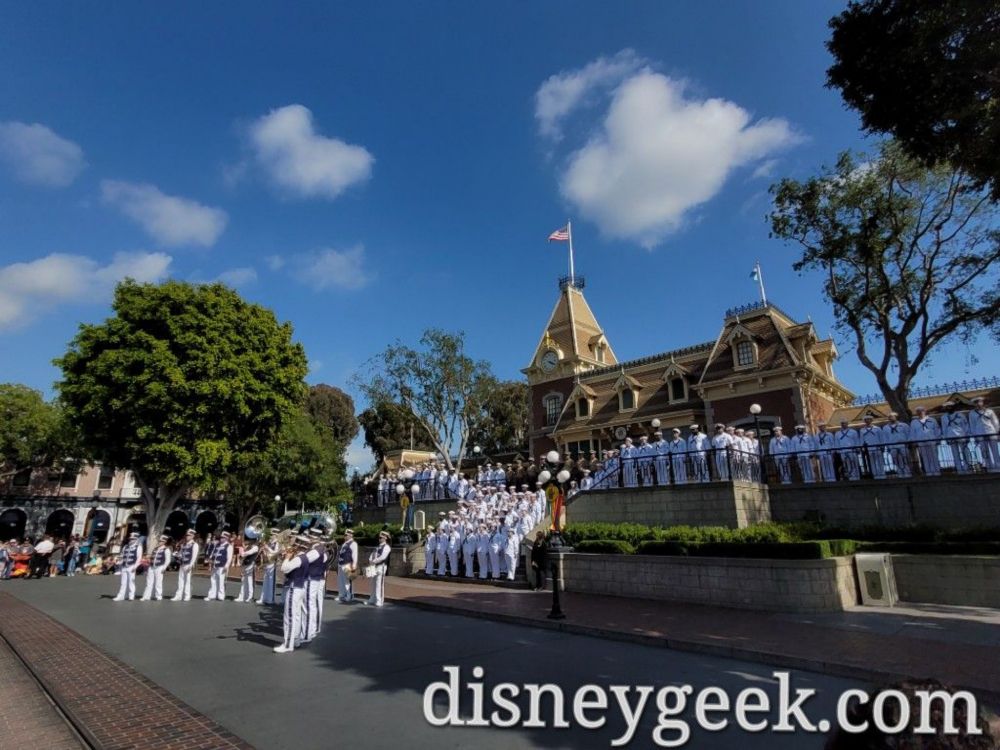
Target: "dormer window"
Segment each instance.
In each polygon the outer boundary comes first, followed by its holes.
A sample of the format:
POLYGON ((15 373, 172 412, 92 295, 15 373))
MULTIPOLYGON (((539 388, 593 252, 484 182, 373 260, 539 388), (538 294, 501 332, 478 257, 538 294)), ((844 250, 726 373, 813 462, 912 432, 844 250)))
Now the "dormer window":
POLYGON ((674 377, 669 382, 669 397, 671 402, 687 401, 687 389, 685 380, 681 377, 674 377))
POLYGON ((758 364, 758 348, 754 335, 745 327, 741 324, 737 324, 730 333, 727 340, 732 352, 733 362, 733 368, 737 370, 753 368, 758 364))
POLYGON ((637 403, 637 392, 642 386, 636 379, 628 375, 622 370, 621 374, 615 383, 614 388, 618 395, 620 412, 635 410, 637 403))
POLYGON ((749 367, 753 365, 756 359, 755 354, 755 348, 753 342, 746 340, 742 340, 737 343, 735 353, 737 367, 749 367))
POLYGON ((580 398, 576 400, 576 415, 577 419, 583 419, 590 416, 590 401, 586 398, 580 398))
POLYGON ((620 411, 630 410, 635 408, 635 392, 629 388, 624 388, 619 393, 619 405, 620 411))
POLYGON ((605 363, 605 349, 604 345, 598 344, 595 348, 595 358, 598 363, 605 363))

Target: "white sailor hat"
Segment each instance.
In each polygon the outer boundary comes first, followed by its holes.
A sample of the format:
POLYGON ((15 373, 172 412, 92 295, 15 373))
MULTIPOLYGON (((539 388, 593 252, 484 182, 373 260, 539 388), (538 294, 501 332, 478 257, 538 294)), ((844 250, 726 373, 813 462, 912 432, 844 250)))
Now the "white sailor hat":
POLYGON ((672 433, 676 434, 680 434, 681 432, 682 431, 678 428, 673 428, 672 431, 672 433))
POLYGON ((864 421, 873 421, 874 419, 874 415, 870 414, 866 414, 863 418, 864 421))
POLYGON ((591 473, 592 472, 588 469, 584 469, 583 468, 582 473, 586 475, 591 473))
POLYGON ((130 540, 134 540, 139 538, 139 533, 137 532, 132 532, 128 535, 130 540))
MULTIPOLYGON (((194 528, 189 528, 186 532, 186 536, 193 536, 197 533, 196 532, 194 528)), ((276 530, 272 530, 272 533, 276 533, 276 530)))
POLYGON ((717 423, 713 426, 716 430, 725 429, 725 425, 721 423, 717 423))
POLYGON ((694 424, 690 425, 689 429, 693 430, 697 430, 701 428, 700 427, 698 424, 694 424))
POLYGON ((922 405, 919 405, 915 407, 915 411, 920 412, 925 412, 927 411, 926 407, 922 405))
POLYGON ((347 529, 344 531, 344 535, 353 537, 354 533, 352 529, 347 529))
POLYGON ((230 532, 226 531, 223 531, 221 535, 222 540, 223 539, 229 539, 231 536, 230 532))
POLYGON ((165 542, 170 540, 169 536, 165 534, 162 534, 159 538, 160 543, 161 542, 165 542))
POLYGON ((800 430, 804 430, 806 429, 805 425, 801 424, 797 424, 795 427, 795 429, 800 430))
POLYGON ((389 540, 390 536, 389 532, 385 531, 381 531, 379 534, 379 539, 385 538, 389 540))
POLYGON ((656 436, 661 436, 662 438, 663 433, 661 432, 663 431, 657 430, 653 433, 655 437, 656 436))
POLYGON ((985 401, 984 397, 980 395, 973 398, 972 401, 975 403, 984 403, 985 401))

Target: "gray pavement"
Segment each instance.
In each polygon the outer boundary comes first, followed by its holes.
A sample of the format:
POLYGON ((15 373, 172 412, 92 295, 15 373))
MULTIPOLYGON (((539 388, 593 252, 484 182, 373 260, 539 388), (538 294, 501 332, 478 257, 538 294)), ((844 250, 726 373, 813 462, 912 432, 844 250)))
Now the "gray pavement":
MULTIPOLYGON (((323 632, 318 641, 291 655, 274 655, 270 648, 279 641, 280 610, 227 602, 111 602, 119 581, 115 576, 2 582, 2 589, 39 608, 131 666, 212 719, 262 750, 327 748, 343 744, 356 748, 381 748, 404 744, 413 748, 606 748, 625 728, 617 710, 608 711, 608 724, 599 730, 559 729, 433 727, 423 718, 423 691, 430 683, 444 679, 443 665, 460 666, 464 686, 475 666, 483 667, 487 697, 498 682, 559 684, 571 705, 573 693, 582 685, 692 685, 696 691, 709 685, 722 687, 732 695, 746 687, 762 687, 776 703, 776 683, 768 666, 418 610, 391 604, 382 609, 338 604, 328 597, 323 632)), ((714 734, 694 727, 692 706, 681 716, 692 724, 691 748, 820 748, 826 739, 821 735, 745 733, 731 728, 714 734)), ((812 720, 835 717, 835 702, 841 690, 864 686, 847 680, 792 670, 792 687, 818 690, 806 706, 812 720)), ((651 746, 658 713, 651 699, 632 746, 651 746)), ((196 579, 196 597, 207 587, 207 580, 196 579)), ((467 717, 469 689, 465 689, 462 714, 467 717)), ((174 578, 169 575, 165 589, 173 594, 174 578)), ((487 714, 497 707, 487 698, 487 714)))

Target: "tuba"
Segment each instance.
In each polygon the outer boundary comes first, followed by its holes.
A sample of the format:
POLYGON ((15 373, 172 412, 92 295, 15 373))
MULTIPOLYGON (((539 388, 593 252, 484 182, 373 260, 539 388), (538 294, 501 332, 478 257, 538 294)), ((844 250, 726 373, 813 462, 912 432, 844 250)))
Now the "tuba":
POLYGON ((262 515, 255 515, 249 519, 244 530, 244 536, 254 539, 263 539, 268 526, 267 519, 262 515))

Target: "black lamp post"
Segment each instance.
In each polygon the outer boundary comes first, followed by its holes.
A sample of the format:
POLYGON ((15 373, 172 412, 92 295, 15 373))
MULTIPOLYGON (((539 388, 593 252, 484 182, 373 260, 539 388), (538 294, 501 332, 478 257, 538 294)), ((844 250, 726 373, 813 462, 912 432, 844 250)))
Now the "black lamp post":
MULTIPOLYGON (((561 527, 559 515, 556 509, 553 505, 553 524, 554 530, 550 533, 548 543, 548 550, 551 555, 551 570, 553 581, 552 607, 547 619, 561 620, 567 618, 561 607, 560 592, 561 570, 561 553, 568 550, 561 535, 561 527)), ((560 458, 559 452, 552 450, 546 456, 546 467, 539 477, 544 486, 556 485, 565 498, 565 484, 569 477, 569 472, 561 469, 553 478, 553 471, 557 471, 560 458)))
POLYGON ((762 435, 760 429, 759 416, 763 408, 758 403, 753 403, 749 408, 750 414, 753 416, 757 441, 757 448, 760 476, 760 482, 766 485, 767 481, 766 464, 763 453, 763 444, 762 435))

